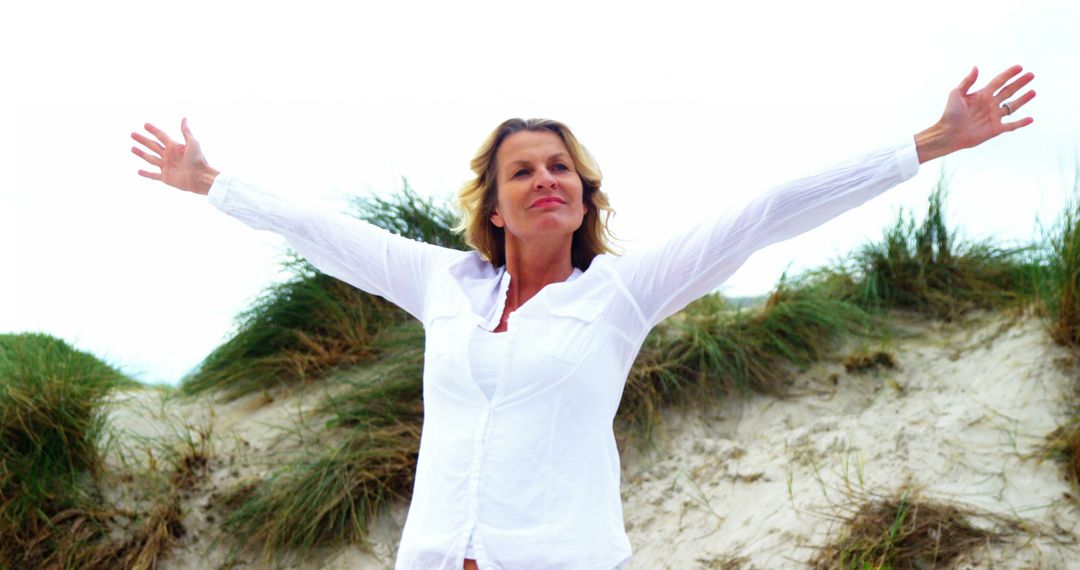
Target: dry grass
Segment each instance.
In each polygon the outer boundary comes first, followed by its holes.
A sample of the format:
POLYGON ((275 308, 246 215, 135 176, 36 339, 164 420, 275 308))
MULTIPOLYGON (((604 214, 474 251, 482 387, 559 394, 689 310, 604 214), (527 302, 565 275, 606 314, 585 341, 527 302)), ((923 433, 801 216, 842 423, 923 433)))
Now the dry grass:
POLYGON ((148 513, 137 517, 132 529, 120 530, 119 535, 128 534, 123 538, 112 538, 112 531, 116 528, 115 517, 104 517, 99 513, 80 513, 73 519, 61 522, 56 528, 64 535, 51 559, 40 568, 72 568, 102 570, 152 570, 158 568, 179 539, 186 534, 178 501, 169 500, 159 504, 148 513))
POLYGON ((1002 541, 1023 531, 1018 520, 953 504, 921 499, 910 487, 891 497, 864 496, 841 520, 843 524, 839 534, 834 541, 822 548, 810 562, 812 568, 823 570, 843 569, 848 570, 919 570, 937 568, 952 568, 981 547, 1002 541))
MULTIPOLYGON (((1062 464, 1065 476, 1075 489, 1080 493, 1080 413, 1072 418, 1070 422, 1058 428, 1047 436, 1046 448, 1049 456, 1062 464)), ((1080 499, 1080 494, 1074 495, 1074 499, 1080 499)))
POLYGON ((111 469, 100 467, 93 477, 80 477, 80 493, 70 507, 58 512, 41 512, 24 530, 17 544, 4 544, 4 558, 0 560, 0 568, 16 568, 114 570, 150 570, 158 568, 187 533, 184 523, 183 502, 200 488, 208 475, 213 456, 209 427, 191 433, 186 424, 180 438, 145 442, 146 467, 136 469, 129 465, 111 469), (135 498, 131 505, 117 506, 121 501, 108 498, 99 489, 127 489, 135 498))
POLYGON ((845 358, 843 362, 845 369, 848 373, 861 373, 866 372, 880 368, 895 369, 897 365, 894 354, 883 351, 873 351, 849 355, 845 358))
MULTIPOLYGON (((160 566, 187 531, 183 523, 182 492, 175 487, 158 490, 148 508, 139 511, 115 508, 99 510, 83 506, 69 509, 52 515, 45 523, 28 530, 28 538, 19 544, 20 553, 6 558, 7 567, 0 564, 0 568, 107 570, 153 570, 160 566)), ((175 466, 169 479, 173 481, 188 480, 179 473, 186 472, 189 461, 185 460, 175 466)))

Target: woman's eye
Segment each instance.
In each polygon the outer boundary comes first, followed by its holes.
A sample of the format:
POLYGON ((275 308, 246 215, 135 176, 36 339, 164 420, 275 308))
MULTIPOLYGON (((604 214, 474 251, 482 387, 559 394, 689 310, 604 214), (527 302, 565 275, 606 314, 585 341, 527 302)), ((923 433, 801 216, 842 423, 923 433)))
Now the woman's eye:
POLYGON ((515 172, 514 172, 513 176, 516 177, 520 177, 528 174, 530 172, 526 169, 522 169, 515 172))
POLYGON ((570 168, 566 165, 561 163, 556 163, 553 168, 554 170, 559 171, 568 171, 569 169, 570 168))

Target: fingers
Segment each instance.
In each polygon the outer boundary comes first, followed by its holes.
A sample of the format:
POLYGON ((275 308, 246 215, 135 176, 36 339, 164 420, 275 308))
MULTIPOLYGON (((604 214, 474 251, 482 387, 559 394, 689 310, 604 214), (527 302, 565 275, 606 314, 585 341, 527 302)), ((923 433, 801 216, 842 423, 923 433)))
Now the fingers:
POLYGON ((1029 125, 1033 123, 1033 117, 1026 117, 1025 118, 1012 122, 1002 123, 1003 132, 1010 132, 1015 130, 1029 125))
POLYGON ((145 160, 149 163, 160 168, 162 165, 162 161, 160 157, 152 155, 136 147, 132 147, 131 150, 134 154, 145 160))
POLYGON ((1002 105, 1003 109, 1003 114, 1007 116, 1007 115, 1015 113, 1027 103, 1035 97, 1035 91, 1028 91, 1018 98, 1016 100, 1007 102, 1009 108, 1012 111, 1004 110, 1004 104, 1002 105))
POLYGON ((154 135, 165 147, 175 143, 165 132, 150 123, 146 123, 144 127, 147 131, 154 135))
POLYGON ((1014 110, 1018 109, 1034 98, 1036 96, 1036 92, 1034 90, 1030 90, 1019 98, 1016 105, 1012 105, 1014 110))
POLYGON ((194 138, 187 124, 187 120, 186 117, 182 119, 181 126, 181 131, 184 138, 186 144, 190 145, 194 144, 194 138))
POLYGON ((159 156, 163 156, 164 152, 164 148, 158 143, 140 134, 133 132, 131 135, 133 139, 140 143, 159 156))
POLYGON ((961 94, 966 94, 974 84, 977 79, 978 75, 978 71, 977 67, 973 67, 971 71, 962 81, 958 86, 957 89, 961 94))
MULTIPOLYGON (((1013 112, 1008 114, 1014 113, 1020 109, 1036 96, 1036 91, 1030 90, 1013 101, 1007 103, 1013 112)), ((1026 117, 1012 122, 1002 122, 1001 124, 1004 132, 1010 132, 1029 125, 1034 121, 1032 117, 1026 117)))
POLYGON ((1010 79, 1022 71, 1022 67, 1019 65, 1014 65, 996 76, 986 87, 991 93, 995 93, 1010 79))
POLYGON ((1032 81, 1034 77, 1034 74, 1029 72, 1020 77, 1016 80, 1004 86, 1000 91, 996 93, 995 98, 998 101, 1006 101, 1022 88, 1032 81))
POLYGON ((138 170, 138 175, 157 181, 161 181, 161 177, 160 174, 142 170, 138 170))

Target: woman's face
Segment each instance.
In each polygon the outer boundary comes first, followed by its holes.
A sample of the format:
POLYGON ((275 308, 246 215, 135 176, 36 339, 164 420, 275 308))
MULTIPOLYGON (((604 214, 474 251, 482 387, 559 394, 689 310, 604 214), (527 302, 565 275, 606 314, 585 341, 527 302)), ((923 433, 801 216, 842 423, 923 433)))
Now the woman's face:
POLYGON ((493 224, 504 229, 508 239, 528 240, 561 237, 569 238, 582 224, 586 210, 583 201, 583 185, 565 145, 556 133, 545 131, 520 131, 509 136, 502 142, 496 154, 496 178, 498 193, 497 205, 490 218, 493 224))

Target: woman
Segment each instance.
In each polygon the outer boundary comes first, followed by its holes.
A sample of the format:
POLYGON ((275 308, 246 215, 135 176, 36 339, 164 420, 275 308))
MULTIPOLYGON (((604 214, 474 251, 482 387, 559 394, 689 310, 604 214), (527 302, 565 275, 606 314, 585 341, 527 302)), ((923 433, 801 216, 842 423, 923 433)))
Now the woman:
POLYGON ((475 252, 452 251, 398 237, 349 217, 318 212, 287 202, 209 167, 184 120, 180 126, 186 144, 178 144, 149 123, 145 126, 157 141, 133 132, 132 137, 147 149, 131 149, 161 172, 138 171, 143 176, 209 197, 212 204, 254 228, 279 232, 318 269, 395 302, 425 324, 424 421, 414 491, 398 554, 397 568, 438 569, 485 568, 625 568, 631 555, 621 513, 619 458, 611 428, 628 371, 649 329, 696 298, 714 290, 756 250, 808 230, 913 176, 921 163, 1030 124, 1032 119, 1002 122, 1034 97, 1033 90, 1013 98, 1034 76, 1015 66, 998 75, 983 89, 969 93, 978 75, 974 69, 949 96, 943 118, 908 142, 877 150, 824 172, 771 190, 737 213, 689 228, 657 249, 618 256, 609 255, 604 218, 609 210, 595 163, 566 127, 554 121, 506 121, 494 132, 471 163, 476 177, 461 192, 462 229, 475 252))

